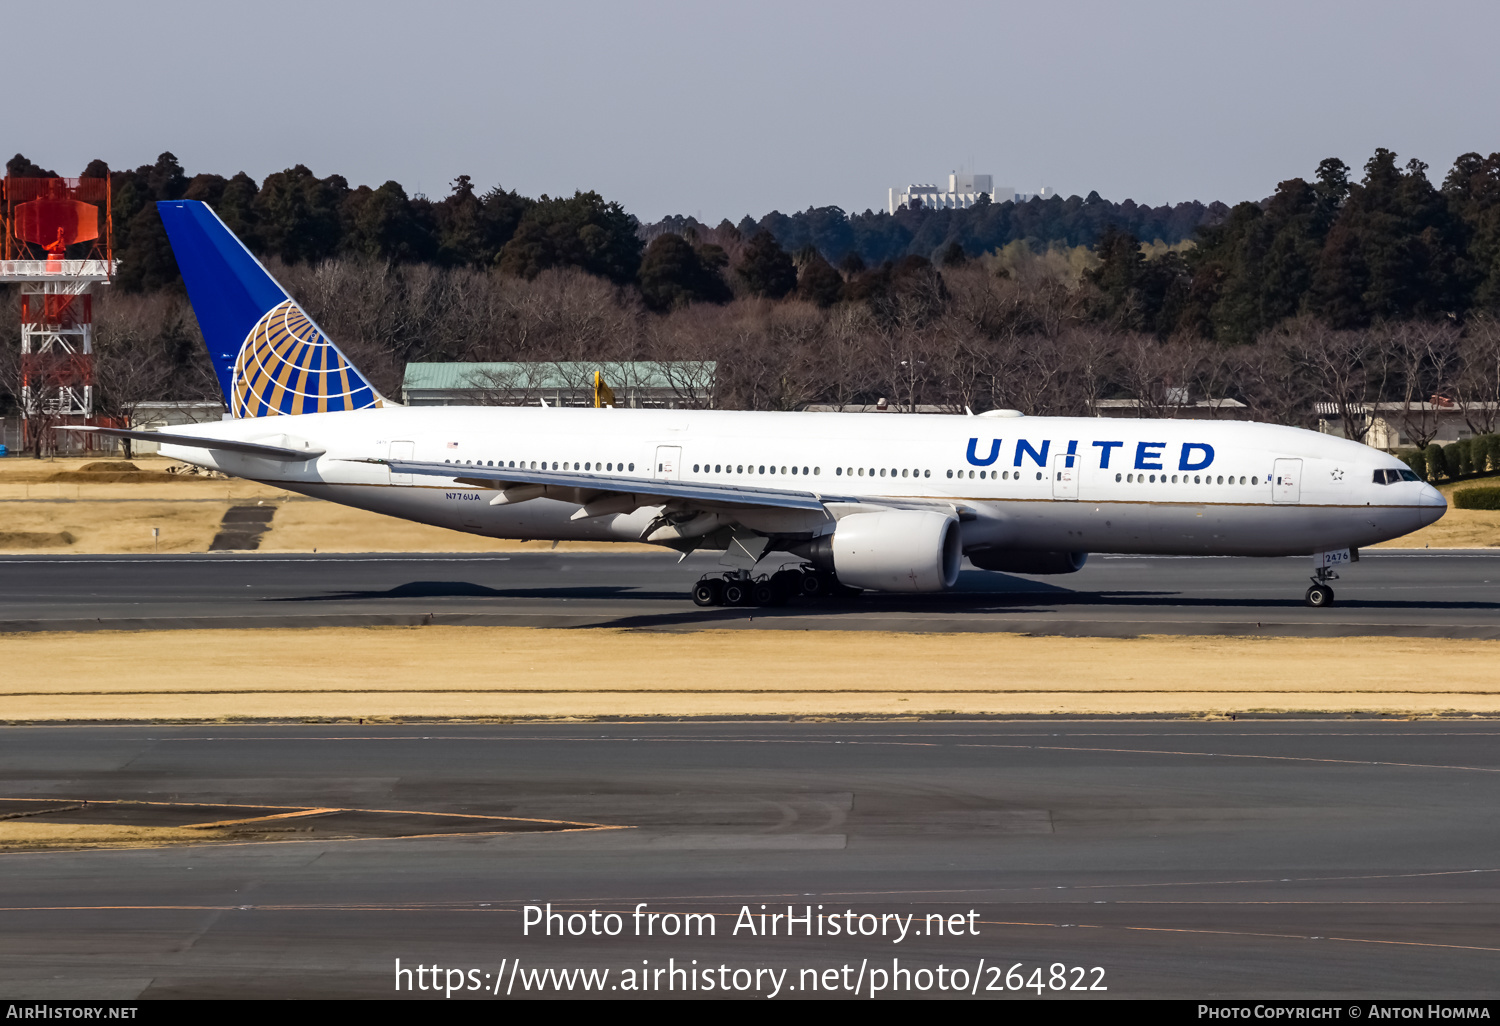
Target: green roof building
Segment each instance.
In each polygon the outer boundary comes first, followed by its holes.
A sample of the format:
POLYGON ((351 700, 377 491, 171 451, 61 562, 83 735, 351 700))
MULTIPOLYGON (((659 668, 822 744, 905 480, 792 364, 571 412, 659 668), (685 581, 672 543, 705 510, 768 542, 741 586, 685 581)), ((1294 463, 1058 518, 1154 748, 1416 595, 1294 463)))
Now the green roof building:
POLYGON ((402 403, 414 406, 451 405, 503 405, 594 406, 595 400, 594 376, 597 371, 613 393, 615 406, 635 408, 712 408, 716 365, 713 361, 645 362, 555 362, 408 363, 402 383, 402 403))

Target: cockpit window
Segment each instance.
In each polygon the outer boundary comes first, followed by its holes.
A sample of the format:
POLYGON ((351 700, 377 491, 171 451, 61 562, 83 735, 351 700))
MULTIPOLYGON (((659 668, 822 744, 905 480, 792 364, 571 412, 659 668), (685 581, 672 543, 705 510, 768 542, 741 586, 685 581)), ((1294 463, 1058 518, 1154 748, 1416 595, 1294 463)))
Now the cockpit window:
POLYGON ((1388 471, 1384 469, 1376 469, 1373 473, 1373 483, 1383 485, 1388 483, 1387 475, 1388 471))
POLYGON ((1420 478, 1414 471, 1407 469, 1403 469, 1393 473, 1399 474, 1401 480, 1413 482, 1419 482, 1420 478))

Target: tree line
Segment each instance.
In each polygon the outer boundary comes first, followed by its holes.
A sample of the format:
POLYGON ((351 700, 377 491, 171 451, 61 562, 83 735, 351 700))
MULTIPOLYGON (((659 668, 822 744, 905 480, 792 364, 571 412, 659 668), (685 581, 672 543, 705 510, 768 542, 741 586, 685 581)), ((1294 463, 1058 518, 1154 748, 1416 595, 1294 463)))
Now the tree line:
MULTIPOLYGON (((1428 183, 1422 166, 1381 150, 1356 182, 1339 161, 1323 161, 1310 183, 1292 179, 1260 203, 1156 208, 1073 199, 848 217, 834 207, 711 227, 680 217, 647 226, 595 193, 533 200, 497 187, 481 194, 464 175, 441 201, 407 195, 398 183, 352 189, 339 175, 320 179, 300 165, 256 183, 247 176, 187 175, 170 153, 134 171, 111 171, 96 160, 84 173, 114 178, 118 276, 95 300, 99 388, 105 411, 124 415, 140 400, 218 395, 153 200, 189 197, 208 201, 388 396, 398 397, 402 368, 412 360, 715 361, 719 370, 710 390, 697 383, 681 397, 685 404, 751 409, 860 405, 884 398, 899 408, 1014 408, 1029 414, 1095 414, 1102 399, 1134 398, 1141 416, 1215 415, 1176 403, 1176 397, 1234 399, 1257 419, 1313 426, 1324 402, 1351 438, 1367 436, 1373 401, 1398 402, 1404 444, 1426 448, 1437 425, 1427 401, 1437 395, 1463 404, 1474 434, 1493 433, 1500 404, 1500 190, 1495 187, 1500 155, 1460 157, 1440 188, 1428 183), (860 247, 877 222, 910 233, 898 245, 860 247)), ((15 396, 16 295, 0 314, 0 377, 15 396)), ((7 167, 11 174, 50 174, 18 155, 7 167)))

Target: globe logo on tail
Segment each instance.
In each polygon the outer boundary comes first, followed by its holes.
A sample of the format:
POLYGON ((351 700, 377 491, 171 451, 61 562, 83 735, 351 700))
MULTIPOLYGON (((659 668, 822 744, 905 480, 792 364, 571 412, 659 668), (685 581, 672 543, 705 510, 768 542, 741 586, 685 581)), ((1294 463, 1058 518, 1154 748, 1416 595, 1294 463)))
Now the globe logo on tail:
POLYGON ((240 347, 233 370, 231 409, 234 418, 247 418, 354 410, 383 405, 371 386, 293 301, 286 300, 262 315, 240 347))

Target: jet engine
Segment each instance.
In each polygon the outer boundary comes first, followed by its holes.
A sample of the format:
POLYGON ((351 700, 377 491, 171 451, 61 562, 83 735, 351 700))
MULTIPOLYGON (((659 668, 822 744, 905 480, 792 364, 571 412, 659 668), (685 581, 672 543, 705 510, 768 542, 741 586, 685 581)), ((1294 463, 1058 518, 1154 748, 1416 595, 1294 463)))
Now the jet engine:
POLYGON ((833 533, 790 548, 816 564, 833 570, 840 583, 855 588, 896 592, 932 592, 949 588, 956 582, 962 559, 959 521, 952 516, 930 511, 890 510, 851 514, 840 519, 833 533))
POLYGON ((1088 556, 1087 552, 1049 551, 1023 551, 999 549, 969 552, 969 559, 976 568, 992 571, 1036 575, 1066 574, 1078 571, 1084 566, 1088 556))

